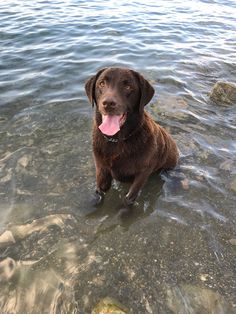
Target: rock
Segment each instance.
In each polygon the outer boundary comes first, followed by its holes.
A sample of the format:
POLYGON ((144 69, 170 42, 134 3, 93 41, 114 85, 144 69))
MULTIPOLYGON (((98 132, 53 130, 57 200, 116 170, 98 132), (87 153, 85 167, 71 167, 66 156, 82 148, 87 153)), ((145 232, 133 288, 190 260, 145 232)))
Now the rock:
POLYGON ((4 176, 1 178, 0 177, 0 182, 4 183, 9 182, 12 178, 12 176, 11 171, 7 171, 9 172, 4 176))
POLYGON ((167 304, 170 310, 174 313, 179 313, 184 314, 190 313, 213 314, 211 313, 218 314, 226 313, 228 314, 234 313, 233 309, 220 294, 211 290, 206 288, 202 288, 198 286, 189 285, 183 285, 177 286, 167 289, 167 304))
POLYGON ((232 245, 236 245, 236 238, 233 238, 229 240, 229 243, 232 245))
POLYGON ((184 190, 188 190, 189 188, 189 181, 186 177, 185 179, 181 180, 182 187, 184 190))
POLYGON ((1 261, 0 264, 0 282, 9 280, 12 277, 15 272, 16 267, 16 263, 12 258, 8 257, 7 258, 1 261))
POLYGON ((0 249, 2 246, 6 246, 12 243, 15 243, 16 242, 13 234, 10 230, 7 230, 3 232, 0 236, 0 249))
POLYGON ((228 159, 226 160, 220 164, 220 169, 224 170, 225 171, 232 171, 234 163, 235 162, 231 159, 228 159))
POLYGON ((230 183, 230 187, 232 191, 233 190, 235 193, 236 191, 236 179, 235 179, 230 183))
POLYGON ((200 276, 199 276, 201 281, 205 282, 206 281, 208 280, 209 276, 209 274, 200 274, 200 276))
POLYGON ((210 99, 213 101, 218 104, 225 104, 223 103, 230 104, 236 104, 236 84, 227 82, 217 82, 214 86, 210 94, 210 99))
POLYGON ((187 116, 186 109, 188 108, 188 104, 186 100, 185 99, 181 97, 170 96, 162 95, 164 96, 160 96, 158 101, 157 102, 150 105, 151 113, 153 113, 155 117, 156 114, 160 115, 165 116, 176 118, 181 120, 187 118, 188 114, 187 116))
POLYGON ((27 266, 31 266, 37 263, 39 261, 26 260, 28 261, 16 261, 13 259, 9 257, 8 257, 1 261, 0 262, 0 282, 8 281, 9 280, 13 277, 16 272, 23 269, 23 267, 27 266))
POLYGON ((73 221, 73 216, 72 216, 68 214, 56 214, 52 215, 49 215, 45 217, 33 220, 31 223, 29 223, 21 225, 15 225, 10 227, 10 230, 7 230, 0 234, 0 248, 7 246, 12 243, 16 243, 16 240, 23 239, 31 235, 32 233, 39 232, 47 231, 47 227, 48 228, 52 226, 57 226, 63 229, 66 227, 66 222, 69 220, 73 221))
POLYGON ((18 159, 18 164, 24 168, 26 168, 29 163, 31 159, 31 156, 24 155, 23 157, 22 155, 22 157, 18 159))
POLYGON ((128 314, 130 313, 126 307, 125 307, 120 303, 116 300, 112 298, 108 297, 102 299, 93 310, 91 314, 128 314))

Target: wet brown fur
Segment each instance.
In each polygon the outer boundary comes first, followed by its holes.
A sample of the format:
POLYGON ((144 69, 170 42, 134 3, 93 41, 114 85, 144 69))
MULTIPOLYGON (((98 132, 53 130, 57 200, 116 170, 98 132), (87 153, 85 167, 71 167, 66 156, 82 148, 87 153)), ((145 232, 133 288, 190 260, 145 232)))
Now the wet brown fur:
POLYGON ((94 76, 87 81, 85 88, 90 101, 96 105, 96 111, 93 128, 93 151, 96 168, 97 193, 101 194, 107 191, 111 187, 112 178, 122 182, 132 182, 129 191, 125 198, 125 203, 129 205, 134 202, 143 186, 151 173, 165 169, 171 169, 176 166, 179 156, 177 147, 171 135, 153 120, 149 114, 144 110, 144 106, 150 101, 154 94, 154 90, 150 84, 138 73, 132 70, 117 68, 107 68, 100 71, 94 76), (103 135, 98 128, 102 121, 101 112, 104 108, 104 100, 109 93, 109 100, 114 98, 117 102, 115 106, 108 109, 116 115, 116 111, 126 110, 127 114, 126 121, 119 132, 111 138, 116 141, 109 141, 109 137, 103 135), (129 77, 131 83, 132 89, 130 93, 122 91, 123 87, 122 83, 126 77, 129 77), (99 90, 98 80, 102 77, 109 78, 108 82, 105 87, 99 90))

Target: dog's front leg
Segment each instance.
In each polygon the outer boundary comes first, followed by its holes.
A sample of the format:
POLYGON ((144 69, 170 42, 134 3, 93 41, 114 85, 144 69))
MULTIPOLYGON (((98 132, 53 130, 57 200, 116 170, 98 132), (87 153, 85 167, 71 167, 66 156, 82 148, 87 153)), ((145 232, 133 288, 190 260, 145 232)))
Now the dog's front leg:
POLYGON ((124 201, 125 205, 129 205, 128 206, 133 204, 138 196, 141 189, 143 187, 147 180, 150 174, 150 171, 148 170, 146 171, 144 171, 136 175, 132 184, 130 187, 129 191, 126 195, 124 201))
POLYGON ((96 169, 96 175, 97 191, 105 193, 105 192, 109 190, 111 186, 112 178, 110 171, 107 169, 100 167, 97 166, 96 169))
POLYGON ((105 192, 109 190, 111 186, 112 178, 110 171, 107 169, 105 169, 100 166, 96 165, 96 190, 92 200, 92 202, 94 206, 98 205, 102 202, 104 195, 105 192))

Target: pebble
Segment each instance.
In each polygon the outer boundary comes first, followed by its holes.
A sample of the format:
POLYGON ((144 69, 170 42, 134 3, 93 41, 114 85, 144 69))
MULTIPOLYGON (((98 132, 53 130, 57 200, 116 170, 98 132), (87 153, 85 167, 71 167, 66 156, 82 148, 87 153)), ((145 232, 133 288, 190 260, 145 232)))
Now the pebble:
POLYGON ((229 243, 233 245, 236 245, 236 238, 233 238, 229 240, 229 243))

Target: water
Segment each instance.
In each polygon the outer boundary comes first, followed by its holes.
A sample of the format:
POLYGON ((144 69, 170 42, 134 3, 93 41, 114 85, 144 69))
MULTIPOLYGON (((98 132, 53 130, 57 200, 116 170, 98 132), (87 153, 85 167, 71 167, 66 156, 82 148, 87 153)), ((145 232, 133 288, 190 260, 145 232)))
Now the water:
POLYGON ((0 302, 2 313, 89 313, 99 300, 106 296, 114 297, 131 309, 132 313, 233 313, 236 305, 235 245, 236 241, 235 224, 236 178, 235 155, 236 151, 235 132, 236 106, 217 105, 209 100, 208 94, 215 82, 222 80, 235 82, 236 66, 236 1, 128 1, 43 1, 29 1, 5 0, 0 5, 0 215, 0 302), (84 82, 99 69, 105 66, 127 66, 141 72, 155 86, 156 94, 147 109, 161 125, 170 130, 177 142, 181 153, 180 171, 151 177, 144 189, 131 215, 122 220, 117 213, 128 186, 115 183, 102 206, 97 211, 87 202, 95 186, 95 173, 91 148, 91 124, 93 112, 84 93, 84 82))

